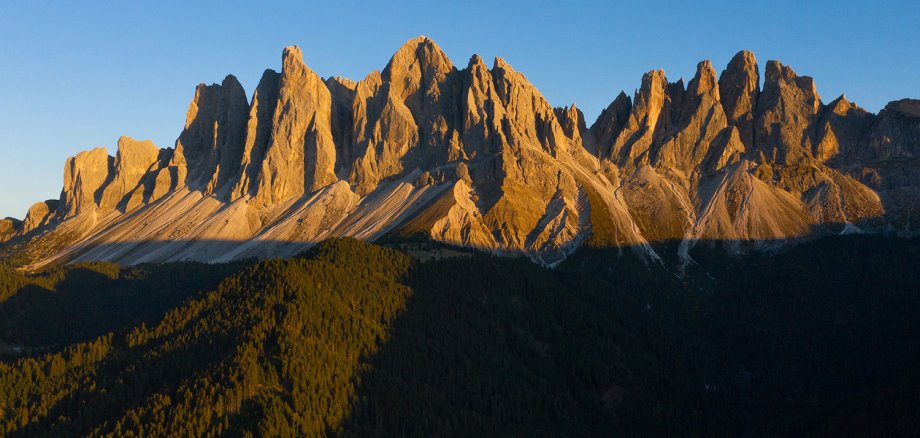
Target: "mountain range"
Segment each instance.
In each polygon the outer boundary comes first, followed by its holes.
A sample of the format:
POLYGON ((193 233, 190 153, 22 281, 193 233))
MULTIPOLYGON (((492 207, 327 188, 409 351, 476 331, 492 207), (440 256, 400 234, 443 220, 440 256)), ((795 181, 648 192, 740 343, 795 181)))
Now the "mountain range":
POLYGON ((0 240, 16 245, 31 268, 91 259, 130 264, 187 260, 219 263, 237 259, 293 256, 325 238, 347 236, 367 240, 417 237, 499 253, 522 254, 551 267, 582 246, 627 248, 653 260, 672 250, 687 264, 694 245, 724 245, 734 253, 773 247, 824 235, 866 232, 915 236, 920 212, 920 100, 905 99, 891 102, 876 115, 841 96, 825 104, 813 80, 772 59, 761 69, 752 52, 738 52, 719 75, 709 61, 701 61, 692 80, 670 82, 661 69, 647 72, 632 97, 622 91, 589 127, 577 105, 554 108, 524 76, 499 57, 489 66, 477 54, 459 69, 432 40, 420 36, 402 45, 383 70, 356 82, 342 77, 321 78, 306 65, 296 45, 283 50, 281 73, 266 69, 250 99, 232 74, 218 84, 197 86, 182 130, 173 148, 159 148, 151 142, 120 137, 114 158, 103 147, 81 152, 66 160, 61 198, 33 204, 23 220, 0 220, 0 240))

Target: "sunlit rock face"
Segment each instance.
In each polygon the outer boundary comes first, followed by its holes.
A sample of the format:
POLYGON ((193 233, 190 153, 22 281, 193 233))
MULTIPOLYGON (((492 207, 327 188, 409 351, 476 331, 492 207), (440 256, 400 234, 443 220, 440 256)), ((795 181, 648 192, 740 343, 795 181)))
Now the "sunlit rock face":
POLYGON ((625 247, 655 259, 664 248, 677 248, 683 258, 698 243, 711 240, 740 251, 841 231, 844 225, 870 231, 915 234, 920 192, 920 101, 907 99, 890 103, 878 116, 841 97, 825 105, 813 80, 776 61, 767 61, 762 72, 753 53, 741 50, 719 73, 709 61, 700 62, 692 79, 671 82, 661 69, 644 74, 634 94, 611 91, 612 101, 589 126, 580 106, 553 107, 512 63, 498 57, 489 64, 476 54, 464 65, 456 66, 433 40, 419 36, 400 47, 383 69, 357 81, 341 77, 321 78, 305 64, 304 51, 295 46, 283 49, 280 72, 266 69, 250 98, 232 74, 217 84, 197 86, 175 147, 165 149, 127 137, 119 138, 114 158, 100 147, 67 159, 60 201, 35 204, 24 221, 0 220, 0 241, 25 236, 36 266, 96 258, 127 263, 179 260, 225 261, 244 257, 292 256, 321 239, 343 235, 369 239, 421 236, 439 241, 501 253, 522 254, 552 266, 583 245, 625 247))

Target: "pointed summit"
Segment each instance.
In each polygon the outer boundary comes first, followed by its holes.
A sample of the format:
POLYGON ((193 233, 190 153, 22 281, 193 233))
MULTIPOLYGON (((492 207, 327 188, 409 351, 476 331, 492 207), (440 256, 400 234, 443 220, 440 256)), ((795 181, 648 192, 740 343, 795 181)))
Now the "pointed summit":
POLYGON ((481 56, 477 54, 473 54, 470 59, 468 63, 467 68, 470 69, 474 67, 474 66, 479 67, 487 68, 482 57, 481 56))
POLYGON ((454 69, 453 63, 434 41, 424 36, 420 36, 406 42, 391 58, 388 64, 382 73, 382 77, 385 82, 390 82, 391 91, 394 95, 404 99, 420 89, 442 81, 446 75, 454 69))
POLYGON ((846 96, 842 94, 836 99, 827 105, 827 108, 834 113, 838 115, 843 116, 847 114, 851 109, 858 109, 859 107, 855 104, 849 101, 846 96))
POLYGON ((216 84, 206 85, 202 83, 197 86, 186 116, 186 124, 176 143, 176 153, 172 163, 180 169, 180 176, 189 187, 211 193, 217 186, 225 183, 235 174, 241 160, 248 108, 249 107, 243 87, 233 75, 227 75, 220 85, 216 84))
POLYGON ((754 128, 754 142, 756 149, 761 150, 768 161, 786 164, 796 163, 809 158, 812 154, 814 139, 812 126, 821 104, 813 79, 807 76, 799 76, 789 67, 778 61, 772 60, 766 64, 764 88, 758 99, 755 115, 754 128))
POLYGON ((293 46, 288 46, 283 49, 282 58, 282 69, 287 69, 289 66, 294 67, 294 66, 303 65, 303 57, 301 49, 296 45, 291 45, 293 46))
POLYGON ((331 95, 324 82, 303 63, 302 53, 296 45, 284 49, 282 57, 283 66, 277 100, 272 123, 272 130, 258 182, 258 196, 261 202, 277 203, 309 193, 336 181, 334 172, 335 158, 335 146, 332 139, 331 126, 331 95))
POLYGON ((789 81, 798 77, 792 68, 783 64, 777 60, 768 60, 765 69, 765 83, 776 82, 782 80, 789 81))
POLYGON ((641 88, 636 91, 630 114, 611 151, 611 159, 616 163, 623 165, 629 165, 636 164, 646 155, 654 140, 657 128, 667 130, 668 126, 659 126, 659 118, 667 125, 670 121, 668 117, 660 117, 665 109, 669 86, 663 69, 649 71, 643 75, 641 88))
POLYGON ((698 63, 696 73, 693 79, 689 82, 687 90, 688 95, 693 96, 699 96, 705 94, 712 94, 715 99, 719 101, 719 92, 716 74, 709 60, 705 60, 698 63))
POLYGON ((586 145, 592 154, 599 157, 609 157, 611 153, 611 149, 618 135, 625 125, 630 113, 632 102, 630 98, 625 92, 621 91, 611 104, 603 110, 595 122, 590 129, 591 134, 588 138, 593 140, 586 145))
POLYGON ((555 113, 564 133, 575 145, 582 144, 582 134, 587 130, 585 125, 584 116, 581 110, 577 108, 576 103, 573 102, 570 107, 559 108, 555 108, 555 113))
POLYGON ((756 58, 752 52, 744 50, 737 53, 722 72, 719 81, 720 100, 730 123, 738 128, 740 140, 749 150, 753 145, 753 114, 760 91, 760 78, 756 58))

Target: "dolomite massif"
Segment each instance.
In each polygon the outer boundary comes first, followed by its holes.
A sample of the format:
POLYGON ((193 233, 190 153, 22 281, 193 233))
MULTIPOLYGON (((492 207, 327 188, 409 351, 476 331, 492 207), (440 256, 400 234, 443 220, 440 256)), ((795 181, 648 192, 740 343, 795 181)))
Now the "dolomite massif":
POLYGON ((692 246, 713 241, 736 252, 783 244, 814 236, 857 231, 916 235, 920 210, 920 100, 891 101, 878 115, 866 111, 842 96, 824 104, 811 77, 799 75, 778 61, 768 61, 762 72, 752 52, 740 51, 719 75, 709 61, 699 62, 693 79, 670 82, 661 70, 647 72, 632 97, 622 91, 589 127, 577 106, 554 108, 524 76, 499 57, 489 66, 477 54, 459 69, 432 40, 420 36, 401 46, 384 69, 356 82, 341 77, 321 78, 306 65, 298 47, 283 50, 281 73, 266 69, 250 99, 232 74, 216 85, 198 84, 175 148, 160 149, 151 142, 120 137, 114 158, 103 147, 79 153, 66 161, 61 199, 35 203, 23 220, 0 220, 0 240, 16 241, 33 267, 84 260, 109 260, 128 264, 184 260, 217 262, 249 257, 293 256, 321 239, 340 235, 372 240, 387 236, 423 236, 437 241, 503 253, 522 254, 552 266, 582 245, 623 247, 657 259, 661 250, 675 251, 687 262, 692 246))

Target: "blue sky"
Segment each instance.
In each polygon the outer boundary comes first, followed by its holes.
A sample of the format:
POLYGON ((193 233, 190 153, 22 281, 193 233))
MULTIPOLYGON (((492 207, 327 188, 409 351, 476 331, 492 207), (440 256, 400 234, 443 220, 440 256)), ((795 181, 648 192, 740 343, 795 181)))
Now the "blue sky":
POLYGON ((461 69, 474 52, 489 60, 499 55, 528 77, 555 107, 577 102, 590 122, 622 89, 632 94, 645 70, 664 68, 670 80, 692 77, 697 61, 710 58, 719 72, 738 49, 753 50, 762 67, 767 59, 780 59, 801 74, 814 76, 825 103, 842 93, 871 111, 878 111, 887 101, 905 97, 920 98, 920 7, 919 1, 775 1, 746 5, 736 1, 692 2, 579 2, 575 1, 485 2, 391 1, 385 2, 145 2, 5 2, 0 17, 0 216, 22 217, 31 203, 60 195, 65 157, 98 145, 113 149, 120 134, 153 141, 160 147, 172 146, 182 127, 195 84, 218 82, 229 72, 237 76, 250 94, 265 68, 280 69, 280 52, 285 45, 299 44, 307 64, 322 76, 339 75, 359 80, 372 70, 383 68, 391 55, 404 41, 421 34, 432 37, 461 69))

